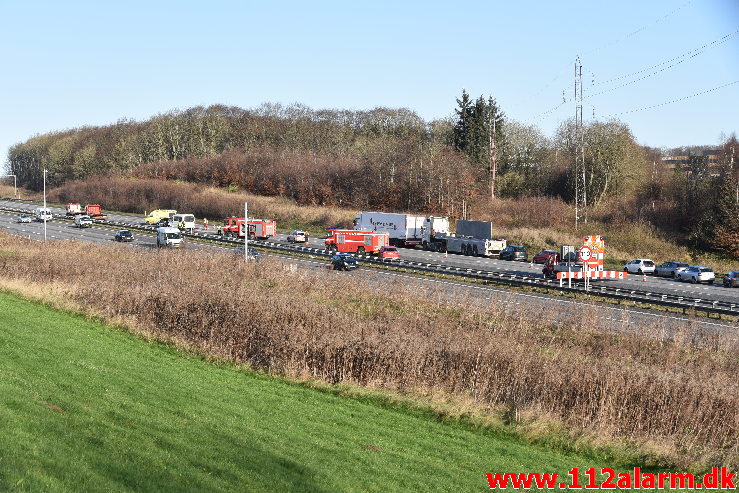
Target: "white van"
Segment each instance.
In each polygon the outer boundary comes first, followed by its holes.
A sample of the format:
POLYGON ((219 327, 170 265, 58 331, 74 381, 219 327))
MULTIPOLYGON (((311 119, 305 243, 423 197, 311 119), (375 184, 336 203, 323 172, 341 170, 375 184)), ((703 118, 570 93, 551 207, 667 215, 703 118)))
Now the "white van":
POLYGON ((34 209, 34 213, 36 220, 41 222, 48 221, 52 220, 53 216, 51 210, 48 208, 38 207, 34 209))
POLYGON ((86 215, 77 215, 79 216, 75 216, 75 225, 79 228, 85 228, 90 227, 94 224, 90 216, 86 215))
POLYGON ((196 225, 195 222, 195 218, 193 214, 173 214, 170 219, 170 226, 174 227, 178 227, 181 222, 185 224, 183 230, 192 233, 196 225))
POLYGON ((161 227, 156 229, 157 235, 156 234, 157 247, 177 247, 181 246, 183 241, 181 233, 179 229, 174 227, 161 227))

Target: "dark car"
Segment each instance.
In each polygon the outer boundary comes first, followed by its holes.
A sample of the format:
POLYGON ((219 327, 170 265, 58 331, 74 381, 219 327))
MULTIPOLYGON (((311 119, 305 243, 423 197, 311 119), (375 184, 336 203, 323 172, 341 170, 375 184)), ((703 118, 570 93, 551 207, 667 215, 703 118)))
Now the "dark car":
MULTIPOLYGON (((260 252, 257 251, 249 247, 248 252, 248 259, 258 261, 260 258, 260 252)), ((244 246, 239 246, 234 249, 234 254, 238 257, 244 258, 244 246)))
POLYGON ((340 254, 333 255, 331 259, 331 265, 333 270, 352 270, 357 268, 357 261, 352 255, 344 253, 338 253, 340 254))
POLYGON ((655 267, 654 275, 659 276, 670 277, 674 279, 678 278, 678 273, 688 268, 689 264, 682 262, 669 261, 661 264, 655 267))
POLYGON ((732 287, 739 287, 739 271, 729 271, 723 278, 723 286, 731 288, 732 287))
POLYGON ((171 226, 171 222, 170 218, 162 218, 157 222, 155 226, 158 228, 159 227, 169 227, 171 226))
POLYGON ((133 234, 128 230, 121 230, 115 233, 115 241, 122 242, 131 242, 135 239, 133 234))
POLYGON ((526 261, 528 257, 527 256, 527 251, 524 246, 516 245, 509 245, 499 253, 499 257, 501 260, 526 261))
POLYGON ((532 258, 533 263, 540 264, 544 264, 550 256, 559 254, 554 250, 543 250, 537 254, 532 258))

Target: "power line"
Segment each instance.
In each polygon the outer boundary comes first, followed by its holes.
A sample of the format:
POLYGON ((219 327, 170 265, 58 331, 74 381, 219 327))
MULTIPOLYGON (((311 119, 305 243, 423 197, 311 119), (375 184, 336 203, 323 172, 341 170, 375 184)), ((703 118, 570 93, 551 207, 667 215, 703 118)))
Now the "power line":
POLYGON ((719 86, 693 94, 669 101, 650 106, 647 106, 623 112, 617 113, 610 115, 611 117, 629 114, 656 108, 670 104, 682 101, 705 94, 716 91, 723 88, 739 83, 739 80, 735 80, 735 81, 719 86))
POLYGON ((605 81, 596 83, 596 85, 606 84, 637 75, 675 61, 687 56, 690 55, 689 58, 693 58, 701 54, 707 49, 712 48, 724 43, 734 36, 739 34, 739 28, 737 30, 722 37, 693 50, 689 51, 671 59, 635 72, 612 78, 605 81))
MULTIPOLYGON (((600 51, 612 45, 618 44, 622 41, 638 34, 669 18, 679 11, 691 4, 693 0, 688 1, 661 17, 656 19, 653 23, 644 26, 614 41, 607 43, 585 53, 590 54, 600 51)), ((560 78, 562 74, 566 72, 570 68, 572 61, 570 61, 556 73, 554 77, 535 93, 531 96, 536 98, 560 78)), ((546 117, 563 106, 569 101, 563 97, 563 102, 558 105, 547 110, 537 115, 532 119, 536 120, 546 117)), ((655 67, 651 67, 641 71, 623 76, 618 78, 625 78, 631 75, 637 75, 642 72, 655 67)), ((590 96, 595 97, 603 92, 590 96)), ((727 35, 732 36, 737 32, 727 35)), ((619 89, 617 87, 610 90, 619 89)), ((602 83, 611 82, 613 80, 602 83)), ((636 82, 635 81, 625 85, 636 82)), ((673 60, 664 63, 668 63, 673 60)))
POLYGON ((547 116, 559 109, 569 102, 571 101, 566 98, 564 90, 563 92, 562 97, 562 102, 556 106, 549 109, 541 113, 540 113, 533 118, 533 120, 538 120, 547 116))

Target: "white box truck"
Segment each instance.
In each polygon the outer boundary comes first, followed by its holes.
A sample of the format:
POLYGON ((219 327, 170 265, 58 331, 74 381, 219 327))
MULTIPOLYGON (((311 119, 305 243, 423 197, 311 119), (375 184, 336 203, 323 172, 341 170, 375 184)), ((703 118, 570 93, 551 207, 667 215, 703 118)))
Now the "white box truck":
POLYGON ((394 246, 410 246, 426 244, 437 233, 448 233, 449 225, 448 218, 433 217, 396 213, 374 212, 362 212, 355 217, 354 224, 356 230, 372 232, 388 232, 390 244, 394 246))

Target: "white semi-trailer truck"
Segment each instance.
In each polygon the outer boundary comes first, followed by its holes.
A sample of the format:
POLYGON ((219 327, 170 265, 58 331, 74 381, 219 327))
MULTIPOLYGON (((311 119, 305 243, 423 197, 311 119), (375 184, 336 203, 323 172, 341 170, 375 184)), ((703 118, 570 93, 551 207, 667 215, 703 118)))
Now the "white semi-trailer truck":
POLYGON ((355 217, 354 224, 356 230, 372 232, 388 232, 390 244, 396 246, 405 246, 426 245, 433 241, 433 237, 437 234, 447 234, 449 230, 449 220, 445 217, 424 216, 398 213, 374 212, 362 212, 355 217))

